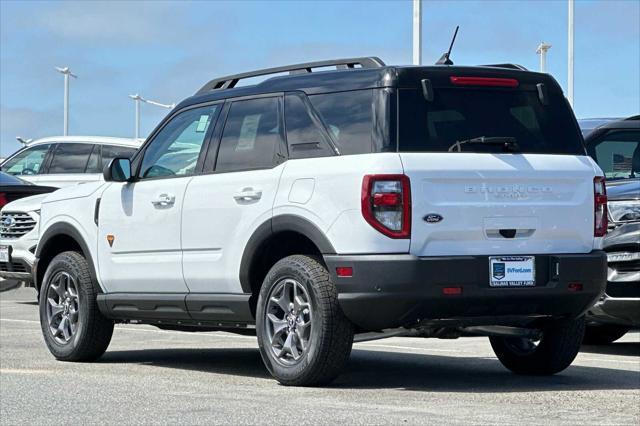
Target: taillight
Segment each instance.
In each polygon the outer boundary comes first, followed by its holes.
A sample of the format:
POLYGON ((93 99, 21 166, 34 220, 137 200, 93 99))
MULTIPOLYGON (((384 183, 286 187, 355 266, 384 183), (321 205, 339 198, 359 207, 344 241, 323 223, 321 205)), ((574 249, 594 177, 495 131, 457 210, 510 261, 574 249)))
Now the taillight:
POLYGON ((607 200, 605 178, 601 176, 595 176, 594 181, 594 237, 601 237, 606 234, 608 225, 607 206, 607 200))
POLYGON ((378 231, 391 238, 409 238, 411 226, 411 206, 410 183, 409 178, 405 175, 366 175, 363 180, 361 198, 362 214, 366 221, 378 231))
POLYGON ((478 86, 499 87, 503 87, 516 88, 519 84, 518 80, 510 78, 503 78, 481 77, 465 77, 451 76, 450 80, 452 84, 460 86, 478 86))
POLYGON ((8 202, 7 197, 6 199, 5 193, 0 193, 0 209, 4 207, 8 202))

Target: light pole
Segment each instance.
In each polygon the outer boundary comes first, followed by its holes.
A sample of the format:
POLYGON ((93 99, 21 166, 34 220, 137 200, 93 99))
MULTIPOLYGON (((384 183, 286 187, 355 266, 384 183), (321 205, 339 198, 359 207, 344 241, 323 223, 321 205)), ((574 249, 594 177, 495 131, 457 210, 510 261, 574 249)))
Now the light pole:
POLYGON ((69 77, 77 78, 77 76, 72 73, 68 67, 55 67, 56 70, 64 75, 64 114, 63 121, 64 119, 63 130, 63 135, 66 136, 68 135, 68 127, 69 105, 69 77))
POLYGON ((536 53, 540 55, 540 72, 544 73, 545 71, 546 73, 546 54, 548 50, 553 46, 542 41, 537 48, 536 53))
POLYGON ((138 94, 128 96, 135 102, 135 138, 138 139, 140 132, 140 102, 142 102, 161 107, 169 109, 173 109, 175 106, 175 104, 164 104, 154 101, 145 99, 138 94))
POLYGON ((421 6, 422 0, 413 0, 413 65, 421 65, 422 41, 422 19, 421 6))
POLYGON ((568 0, 568 85, 568 95, 567 97, 570 104, 573 108, 574 100, 574 0, 568 0))

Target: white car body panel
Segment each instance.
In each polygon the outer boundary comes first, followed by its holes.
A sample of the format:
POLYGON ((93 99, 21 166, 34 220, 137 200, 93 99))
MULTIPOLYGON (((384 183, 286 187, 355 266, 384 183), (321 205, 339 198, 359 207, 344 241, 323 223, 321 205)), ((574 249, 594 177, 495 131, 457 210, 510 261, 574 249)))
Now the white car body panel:
POLYGON ((110 183, 102 194, 98 230, 97 261, 103 286, 107 292, 154 292, 159 293, 188 291, 182 274, 181 221, 182 206, 186 188, 193 177, 180 177, 168 179, 156 179, 144 180, 133 183, 110 183), (163 205, 158 203, 163 196, 173 197, 173 201, 163 205), (114 239, 112 247, 108 242, 107 235, 113 235, 114 239))
POLYGON ((188 186, 184 201, 182 225, 183 270, 186 282, 191 292, 209 292, 238 293, 242 292, 238 273, 244 249, 250 237, 257 228, 271 218, 273 205, 281 174, 285 166, 281 165, 272 169, 201 175, 194 177, 188 186), (250 195, 245 199, 239 199, 244 194, 250 195))

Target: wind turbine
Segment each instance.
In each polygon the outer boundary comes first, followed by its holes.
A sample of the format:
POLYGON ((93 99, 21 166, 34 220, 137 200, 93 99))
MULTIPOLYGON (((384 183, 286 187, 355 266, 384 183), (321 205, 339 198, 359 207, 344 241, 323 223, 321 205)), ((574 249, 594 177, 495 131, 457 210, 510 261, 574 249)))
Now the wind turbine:
POLYGON ((55 67, 56 70, 64 75, 64 116, 63 135, 66 136, 68 135, 68 127, 69 105, 69 77, 77 78, 77 75, 72 73, 69 67, 55 67))

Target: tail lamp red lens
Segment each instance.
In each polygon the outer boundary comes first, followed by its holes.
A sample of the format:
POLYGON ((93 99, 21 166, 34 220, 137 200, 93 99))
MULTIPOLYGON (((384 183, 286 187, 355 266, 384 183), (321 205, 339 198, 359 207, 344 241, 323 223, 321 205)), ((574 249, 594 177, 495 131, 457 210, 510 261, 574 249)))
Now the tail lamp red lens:
POLYGON ((477 86, 500 87, 504 87, 515 88, 519 86, 518 80, 510 78, 503 78, 481 77, 467 77, 451 76, 450 79, 451 83, 458 86, 477 86))
POLYGON ((608 225, 607 204, 607 199, 605 178, 601 176, 595 176, 594 181, 594 237, 603 237, 607 232, 608 225))
POLYGON ((5 193, 0 193, 0 209, 5 206, 8 202, 7 197, 6 199, 5 193))
POLYGON ((351 267, 346 267, 342 266, 344 267, 336 267, 336 275, 339 277, 352 277, 353 275, 353 268, 351 267))
POLYGON ((381 174, 379 175, 366 175, 363 180, 361 195, 361 208, 364 219, 378 231, 391 238, 401 239, 410 237, 411 219, 411 205, 410 180, 406 175, 396 174, 381 174))
POLYGON ((462 293, 462 287, 445 287, 443 288, 442 289, 442 293, 445 295, 461 295, 462 293))

